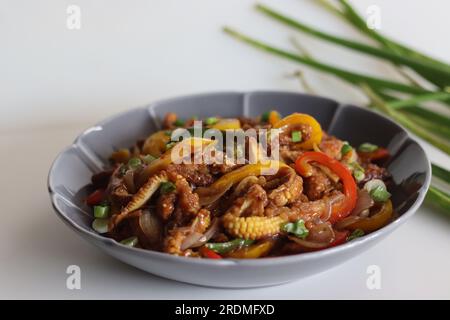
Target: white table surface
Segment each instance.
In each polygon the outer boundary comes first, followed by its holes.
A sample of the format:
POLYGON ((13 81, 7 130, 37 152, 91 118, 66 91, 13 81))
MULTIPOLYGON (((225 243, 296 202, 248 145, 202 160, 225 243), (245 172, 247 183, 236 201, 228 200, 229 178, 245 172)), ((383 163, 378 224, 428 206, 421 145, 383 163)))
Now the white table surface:
MULTIPOLYGON (((0 229, 0 298, 69 298, 222 299, 407 298, 450 298, 450 218, 423 205, 416 215, 380 244, 354 259, 329 271, 283 286, 242 290, 225 290, 193 286, 158 278, 117 261, 89 245, 66 227, 54 214, 47 194, 46 179, 51 162, 59 151, 71 142, 82 130, 109 115, 165 97, 204 91, 269 89, 276 90, 301 90, 297 82, 284 76, 295 70, 303 69, 318 93, 346 102, 361 103, 363 98, 353 89, 331 78, 253 50, 230 39, 219 30, 225 23, 285 47, 289 46, 288 38, 296 33, 263 17, 251 8, 254 1, 244 0, 211 1, 206 0, 114 1, 99 0, 43 1, 1 0, 0 31, 2 46, 0 54, 0 140, 2 179, 0 194, 2 206, 0 229), (80 5, 83 25, 80 30, 67 30, 66 25, 66 9, 69 4, 80 5), (66 285, 66 267, 73 264, 81 267, 81 290, 67 290, 66 285), (377 265, 381 268, 382 286, 380 290, 369 290, 366 286, 368 265, 377 265)), ((448 38, 450 1, 440 0, 417 1, 408 0, 352 0, 363 13, 370 4, 380 5, 382 15, 382 31, 431 54, 449 60, 450 42, 441 40, 448 38)), ((316 56, 346 67, 375 74, 396 77, 390 67, 375 60, 324 44, 301 34, 297 38, 316 56)), ((326 30, 358 39, 364 39, 349 27, 322 11, 309 0, 264 1, 326 30)), ((450 169, 449 159, 431 147, 424 145, 432 160, 450 169)))

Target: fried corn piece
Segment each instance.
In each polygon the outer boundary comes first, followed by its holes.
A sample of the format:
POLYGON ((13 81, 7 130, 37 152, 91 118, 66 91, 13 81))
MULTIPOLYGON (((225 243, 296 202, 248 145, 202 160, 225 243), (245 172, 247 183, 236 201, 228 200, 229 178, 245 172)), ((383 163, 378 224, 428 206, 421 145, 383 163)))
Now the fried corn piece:
POLYGON ((303 181, 301 177, 296 174, 295 170, 289 167, 279 169, 279 175, 282 175, 282 179, 279 180, 285 180, 282 184, 275 189, 270 192, 268 196, 269 200, 275 204, 275 205, 280 207, 293 202, 300 196, 303 190, 303 181))
POLYGON ((129 213, 134 211, 142 207, 160 187, 161 183, 169 181, 167 175, 165 171, 162 172, 149 178, 149 180, 140 188, 136 194, 134 194, 130 202, 121 210, 120 214, 113 216, 110 222, 109 229, 110 231, 121 222, 129 213))
POLYGON ((237 238, 256 240, 271 236, 278 234, 281 230, 281 224, 286 221, 279 216, 271 217, 262 217, 258 216, 244 217, 238 217, 234 215, 230 214, 226 214, 223 218, 223 225, 228 234, 237 238))

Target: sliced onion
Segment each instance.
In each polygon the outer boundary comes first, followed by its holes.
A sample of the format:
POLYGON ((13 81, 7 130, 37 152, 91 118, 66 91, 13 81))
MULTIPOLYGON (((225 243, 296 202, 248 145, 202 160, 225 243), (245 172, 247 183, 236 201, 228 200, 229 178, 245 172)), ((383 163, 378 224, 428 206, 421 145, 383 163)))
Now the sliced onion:
POLYGON ((332 213, 332 209, 331 202, 329 198, 325 197, 324 200, 324 211, 321 216, 320 219, 323 221, 328 221, 330 218, 332 213))
POLYGON ((335 235, 330 223, 321 223, 316 225, 315 225, 309 229, 308 241, 314 242, 317 243, 330 243, 334 240, 335 236, 335 235))
POLYGON ((335 224, 334 227, 339 230, 345 229, 350 225, 361 219, 361 217, 359 216, 348 216, 335 224))
POLYGON ((363 211, 368 209, 372 207, 374 204, 374 202, 370 195, 368 191, 364 189, 362 189, 358 191, 357 201, 355 207, 352 211, 350 215, 353 216, 359 216, 363 211))
POLYGON ((183 242, 181 246, 181 250, 185 250, 189 248, 197 247, 201 246, 210 240, 212 237, 216 235, 219 229, 219 219, 214 219, 211 225, 207 231, 203 234, 197 232, 193 232, 186 237, 183 242))
POLYGON ((180 248, 183 251, 194 246, 204 235, 202 233, 194 232, 192 233, 190 233, 183 241, 180 248))
POLYGON ((142 231, 146 237, 150 242, 155 242, 159 241, 161 234, 162 227, 161 223, 158 218, 154 215, 147 211, 147 212, 143 213, 139 218, 139 225, 142 231))
POLYGON ((324 243, 320 243, 307 240, 305 240, 292 236, 288 236, 289 239, 297 244, 302 248, 307 250, 316 249, 321 249, 325 248, 329 246, 329 244, 328 242, 324 243))
POLYGON ((128 193, 134 194, 136 192, 135 188, 134 177, 134 173, 132 170, 128 170, 125 175, 124 174, 123 180, 126 186, 128 193))

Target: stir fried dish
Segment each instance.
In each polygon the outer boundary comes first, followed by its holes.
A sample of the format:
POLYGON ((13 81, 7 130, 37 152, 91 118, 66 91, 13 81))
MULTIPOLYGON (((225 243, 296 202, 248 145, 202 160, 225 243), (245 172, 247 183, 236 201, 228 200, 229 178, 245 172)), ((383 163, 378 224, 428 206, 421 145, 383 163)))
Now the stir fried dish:
POLYGON ((254 118, 222 118, 218 117, 181 119, 174 113, 167 113, 162 122, 162 128, 129 148, 116 150, 111 155, 108 169, 92 176, 92 192, 85 201, 92 209, 94 230, 125 245, 176 255, 211 259, 272 257, 316 251, 343 244, 383 227, 393 219, 394 214, 389 191, 390 173, 380 165, 390 156, 387 149, 367 142, 356 146, 326 133, 311 115, 296 113, 282 117, 277 111, 271 111, 254 118), (226 135, 238 132, 255 133, 258 139, 246 134, 240 144, 234 139, 218 139, 220 134, 226 135), (182 133, 181 138, 174 139, 177 133, 182 133))

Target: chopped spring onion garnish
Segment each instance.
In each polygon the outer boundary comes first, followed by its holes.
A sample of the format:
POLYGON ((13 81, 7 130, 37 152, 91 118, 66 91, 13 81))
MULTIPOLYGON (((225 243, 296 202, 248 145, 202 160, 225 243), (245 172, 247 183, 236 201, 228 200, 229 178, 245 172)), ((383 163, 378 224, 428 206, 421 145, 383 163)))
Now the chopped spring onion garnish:
POLYGON ((384 187, 382 188, 386 189, 385 183, 382 180, 378 179, 373 179, 365 183, 364 188, 366 191, 370 193, 372 189, 374 189, 379 186, 384 187))
POLYGON ((373 200, 377 202, 385 202, 390 198, 391 194, 384 188, 380 186, 378 186, 370 191, 370 193, 369 193, 373 200))
POLYGON ((162 184, 161 182, 160 191, 163 195, 164 194, 174 191, 176 188, 175 184, 174 184, 171 182, 163 182, 162 184))
POLYGON ((293 131, 291 134, 292 142, 301 142, 302 140, 302 135, 301 131, 293 131))
POLYGON ((135 236, 128 238, 121 241, 119 242, 122 244, 127 246, 134 247, 138 244, 138 238, 135 236))
POLYGON ((206 243, 205 246, 209 249, 214 251, 220 254, 223 254, 235 249, 245 246, 251 245, 254 241, 255 240, 238 239, 234 239, 234 240, 226 242, 220 243, 206 243))
POLYGON ((373 179, 369 181, 364 185, 364 189, 369 192, 369 194, 374 201, 379 202, 385 202, 389 199, 391 195, 387 190, 386 186, 382 180, 378 179, 373 179))
POLYGON ((108 229, 109 219, 95 219, 92 224, 92 228, 97 232, 101 234, 109 232, 108 231, 108 229))
POLYGON ((266 111, 268 112, 263 113, 261 117, 261 121, 266 122, 268 122, 270 114, 271 111, 266 111))
POLYGON ((153 156, 148 154, 149 155, 145 155, 143 158, 144 163, 149 164, 155 160, 157 159, 153 156))
POLYGON ((139 158, 131 158, 128 162, 128 166, 132 169, 136 169, 139 165, 141 165, 142 162, 141 161, 139 158))
POLYGON ((212 125, 218 122, 218 118, 214 117, 210 117, 205 120, 206 125, 212 125))
POLYGON ((358 151, 363 152, 372 152, 378 149, 379 147, 376 145, 369 143, 363 143, 358 147, 358 151))
POLYGON ((364 231, 360 229, 355 229, 347 238, 347 242, 357 238, 361 237, 365 235, 364 231))
POLYGON ((288 233, 290 233, 294 235, 299 238, 304 239, 308 236, 309 232, 307 228, 305 226, 304 221, 301 219, 295 222, 291 222, 287 223, 282 226, 282 230, 288 233))
POLYGON ((180 127, 184 126, 185 122, 183 120, 177 119, 174 123, 175 126, 180 127))
POLYGON ((97 218, 107 218, 109 214, 110 210, 110 208, 109 206, 99 205, 98 206, 94 206, 94 217, 97 218))
POLYGON ((353 172, 353 175, 356 181, 359 182, 365 179, 365 175, 364 171, 359 169, 355 169, 353 172))
POLYGON ((172 135, 172 131, 168 130, 164 131, 164 134, 167 136, 171 136, 172 135))
POLYGON ((352 150, 352 148, 348 143, 344 143, 341 148, 341 155, 344 156, 352 150))

